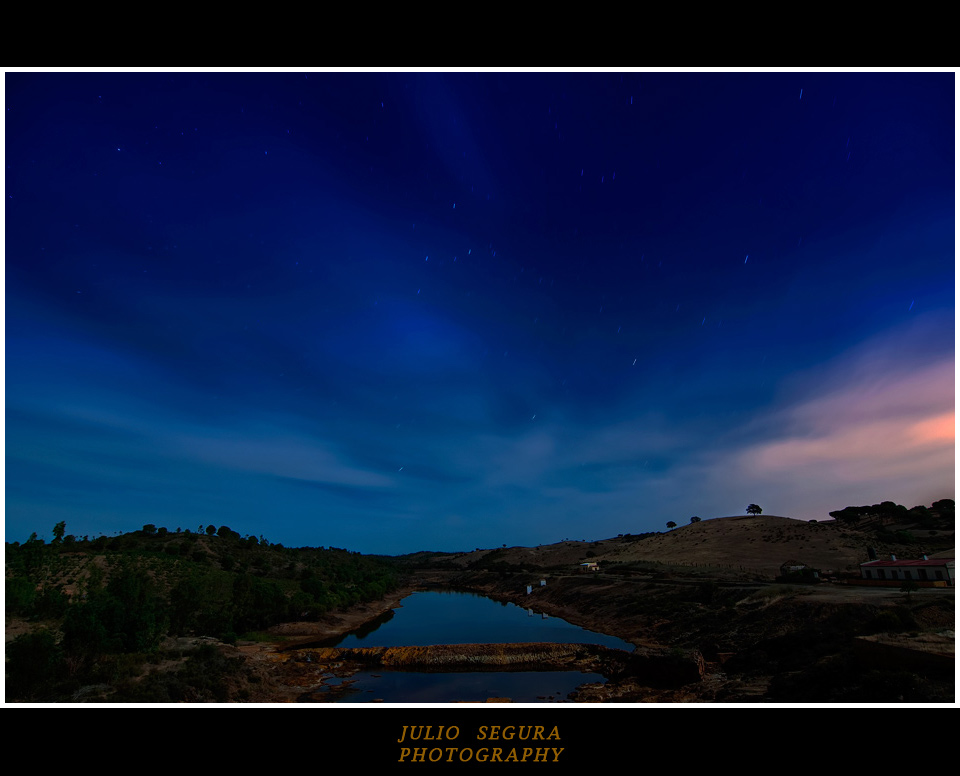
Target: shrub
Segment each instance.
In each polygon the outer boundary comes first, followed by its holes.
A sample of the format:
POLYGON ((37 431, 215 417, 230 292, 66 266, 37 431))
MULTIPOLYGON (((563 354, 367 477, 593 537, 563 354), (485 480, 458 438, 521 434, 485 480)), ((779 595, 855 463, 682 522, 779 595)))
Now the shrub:
POLYGON ((35 585, 25 578, 20 577, 5 580, 5 593, 6 611, 11 614, 26 615, 32 613, 36 594, 35 585))
POLYGON ((66 666, 61 649, 52 633, 44 628, 18 637, 6 646, 6 700, 42 700, 66 674, 66 666))

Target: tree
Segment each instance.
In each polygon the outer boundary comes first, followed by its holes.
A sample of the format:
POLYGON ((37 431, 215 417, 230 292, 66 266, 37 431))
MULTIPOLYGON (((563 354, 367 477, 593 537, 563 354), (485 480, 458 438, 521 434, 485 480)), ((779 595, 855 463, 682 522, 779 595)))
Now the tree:
POLYGON ((53 541, 54 544, 59 544, 62 542, 65 531, 65 520, 60 522, 56 523, 53 529, 54 540, 53 541))
POLYGON ((42 571, 44 564, 44 541, 38 538, 36 532, 33 532, 29 538, 20 548, 20 556, 23 560, 27 575, 32 581, 36 582, 40 581, 42 571))
POLYGON ((142 532, 145 534, 152 535, 156 533, 157 529, 154 524, 145 524, 142 528, 142 532))
POLYGON ((753 515, 758 515, 762 513, 762 509, 756 504, 750 504, 746 509, 746 513, 753 515))
POLYGON ((222 524, 217 531, 217 536, 226 539, 231 539, 240 540, 241 538, 240 534, 234 531, 227 526, 222 524))
POLYGON ((694 516, 690 518, 690 522, 691 524, 700 522, 701 518, 698 516, 694 516))
POLYGON ((906 593, 908 600, 910 599, 910 594, 915 591, 920 589, 919 585, 916 581, 912 580, 905 580, 899 591, 906 593))
POLYGON ((860 521, 862 512, 866 507, 847 506, 843 509, 830 512, 829 515, 839 522, 846 523, 852 525, 860 521))
POLYGON ((674 521, 670 521, 666 523, 667 527, 671 529, 675 527, 677 525, 674 521))
POLYGON ((217 533, 216 532, 217 530, 215 526, 211 524, 207 526, 206 530, 206 534, 210 536, 212 536, 217 533))

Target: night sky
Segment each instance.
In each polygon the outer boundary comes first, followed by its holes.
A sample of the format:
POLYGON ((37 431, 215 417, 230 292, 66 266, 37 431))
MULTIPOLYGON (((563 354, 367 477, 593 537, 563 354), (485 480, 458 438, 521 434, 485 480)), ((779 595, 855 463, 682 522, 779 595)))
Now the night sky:
POLYGON ((485 72, 7 72, 5 76, 5 227, 6 541, 25 541, 32 531, 49 540, 58 520, 77 536, 135 530, 148 522, 174 530, 214 524, 290 546, 335 546, 372 554, 521 545, 666 530, 665 522, 736 515, 755 502, 768 514, 826 520, 831 510, 889 500, 911 507, 954 495, 954 382, 955 75, 951 72, 485 72))

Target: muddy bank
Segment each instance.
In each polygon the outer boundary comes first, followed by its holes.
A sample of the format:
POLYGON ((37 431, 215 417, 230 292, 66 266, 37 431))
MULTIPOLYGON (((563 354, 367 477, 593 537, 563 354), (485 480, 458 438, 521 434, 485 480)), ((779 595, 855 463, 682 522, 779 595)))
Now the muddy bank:
MULTIPOLYGON (((391 610, 402 607, 402 599, 415 590, 467 588, 442 579, 428 578, 422 584, 408 585, 382 601, 355 607, 347 612, 332 613, 319 622, 286 623, 270 630, 279 638, 274 644, 243 645, 239 651, 263 670, 264 693, 272 696, 270 700, 329 702, 335 700, 357 672, 372 669, 426 672, 495 671, 576 671, 600 674, 607 680, 603 685, 583 686, 586 701, 616 700, 625 692, 647 694, 702 681, 704 662, 698 653, 644 645, 630 653, 597 645, 541 643, 511 644, 417 645, 398 647, 341 648, 323 645, 378 619, 391 610)), ((559 608, 548 606, 544 610, 556 615, 559 608)), ((594 623, 593 630, 605 630, 594 623)))
MULTIPOLYGON (((540 671, 545 672, 564 671, 602 675, 605 682, 579 685, 567 698, 575 702, 605 702, 644 699, 677 693, 690 694, 685 688, 701 681, 703 665, 687 656, 665 651, 642 650, 631 653, 598 645, 543 643, 511 643, 507 644, 472 644, 393 647, 349 648, 323 647, 294 649, 275 654, 275 674, 289 677, 298 702, 337 702, 351 692, 354 675, 360 672, 379 671, 408 671, 420 673, 448 673, 490 671, 499 673, 540 671)), ((509 702, 510 698, 498 698, 498 702, 509 702)))
POLYGON ((931 591, 911 598, 891 589, 873 596, 851 595, 843 585, 812 586, 757 583, 751 580, 721 580, 669 572, 638 578, 598 574, 471 571, 455 572, 429 570, 420 578, 469 590, 555 616, 582 627, 616 636, 636 645, 635 655, 649 654, 656 669, 670 671, 670 655, 684 668, 695 663, 701 669, 699 679, 666 683, 669 687, 660 691, 641 673, 595 687, 593 697, 582 687, 576 700, 632 702, 908 702, 940 702, 954 697, 954 687, 938 665, 954 660, 952 650, 936 661, 925 655, 908 655, 906 650, 923 653, 933 651, 924 639, 953 642, 953 591, 931 591), (897 633, 897 650, 866 643, 862 636, 897 633), (908 682, 905 672, 917 674, 908 682))
POLYGON ((358 604, 345 611, 329 612, 315 621, 301 621, 282 623, 269 629, 268 633, 277 637, 273 646, 279 650, 295 648, 300 644, 306 644, 337 640, 369 623, 402 606, 402 599, 416 591, 424 589, 421 585, 408 584, 389 594, 379 601, 358 604))
POLYGON ((490 670, 500 672, 538 670, 542 671, 575 670, 599 673, 602 667, 623 669, 629 658, 628 654, 595 645, 547 643, 510 643, 506 644, 467 644, 391 647, 298 649, 289 657, 289 661, 303 663, 338 664, 357 663, 365 669, 376 668, 404 671, 427 672, 453 672, 490 670))
MULTIPOLYGON (((637 646, 632 653, 611 650, 622 656, 580 653, 569 660, 551 645, 537 655, 536 665, 539 670, 588 670, 605 676, 606 683, 580 687, 569 699, 579 702, 789 702, 938 701, 953 697, 952 683, 930 668, 886 649, 881 662, 876 647, 867 653, 856 637, 894 630, 903 632, 904 648, 931 632, 953 631, 952 596, 896 596, 867 603, 822 586, 815 591, 798 586, 741 584, 703 579, 618 579, 603 575, 550 575, 542 588, 533 575, 484 572, 427 572, 420 573, 419 580, 380 604, 364 606, 321 622, 282 626, 287 638, 275 646, 260 646, 257 657, 269 670, 273 699, 312 700, 317 687, 330 687, 375 664, 392 671, 390 653, 356 651, 302 652, 317 637, 340 635, 398 606, 402 597, 412 591, 442 587, 476 592, 554 616, 588 629, 617 636, 637 646), (913 684, 900 686, 907 667, 921 675, 913 684)), ((514 645, 485 644, 470 656, 445 653, 444 648, 412 647, 410 670, 427 670, 431 662, 451 661, 440 670, 476 670, 486 662, 489 670, 511 670, 497 663, 514 645)))
POLYGON ((395 670, 450 672, 486 670, 505 671, 575 671, 598 673, 609 679, 622 679, 629 676, 650 686, 669 687, 700 681, 703 667, 696 661, 674 654, 649 650, 631 653, 592 644, 534 643, 507 643, 503 644, 468 644, 392 647, 299 649, 291 660, 295 662, 327 664, 356 662, 367 668, 374 666, 395 670))

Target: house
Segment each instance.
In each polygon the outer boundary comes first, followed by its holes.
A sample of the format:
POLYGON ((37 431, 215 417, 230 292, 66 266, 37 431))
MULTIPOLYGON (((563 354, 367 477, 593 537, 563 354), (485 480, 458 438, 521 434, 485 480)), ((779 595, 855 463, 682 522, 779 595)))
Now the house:
POLYGON ((787 582, 818 583, 820 582, 819 570, 809 567, 805 564, 799 561, 793 560, 787 560, 780 567, 780 574, 776 578, 777 581, 787 582))
POLYGON ((784 577, 792 573, 801 571, 807 567, 805 563, 795 560, 789 560, 780 565, 780 575, 784 577))
POLYGON ((954 558, 929 559, 925 556, 916 560, 897 559, 895 555, 891 555, 889 560, 875 560, 860 564, 861 579, 875 584, 897 586, 908 580, 913 580, 921 586, 938 587, 954 587, 954 572, 955 562, 954 558))
POLYGON ((599 572, 599 567, 596 562, 584 562, 580 564, 580 572, 599 572))

